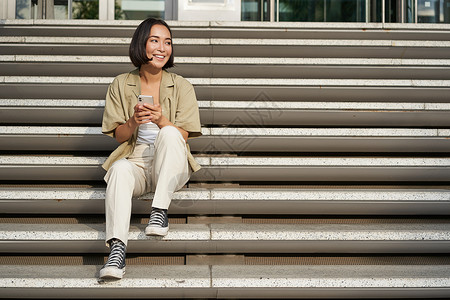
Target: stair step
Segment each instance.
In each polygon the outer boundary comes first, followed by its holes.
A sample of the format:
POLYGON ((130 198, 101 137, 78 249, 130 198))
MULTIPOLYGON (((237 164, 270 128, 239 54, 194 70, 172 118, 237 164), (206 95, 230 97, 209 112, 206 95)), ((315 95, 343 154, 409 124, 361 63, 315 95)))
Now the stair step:
MULTIPOLYGON (((300 214, 304 215, 313 214, 384 215, 440 215, 450 212, 450 190, 443 188, 376 188, 342 188, 338 189, 328 188, 246 188, 214 188, 210 189, 194 188, 186 188, 174 193, 170 210, 170 214, 206 214, 233 215, 237 213, 242 214, 300 214)), ((1 187, 0 192, 1 212, 9 214, 104 214, 105 188, 61 188, 56 185, 52 187, 1 187)), ((153 193, 149 193, 133 200, 132 210, 133 214, 149 214, 153 193)))
POLYGON ((279 298, 306 298, 325 297, 330 299, 377 297, 449 297, 450 282, 446 266, 435 266, 431 265, 421 266, 410 265, 400 266, 375 266, 371 265, 351 266, 220 266, 127 266, 127 273, 122 281, 97 281, 99 266, 3 266, 4 270, 0 276, 0 285, 4 287, 2 293, 6 297, 40 297, 45 298, 60 297, 61 293, 70 293, 72 297, 107 298, 118 298, 129 297, 129 289, 133 288, 133 297, 140 298, 154 297, 159 298, 167 297, 178 298, 190 297, 199 298, 279 298))
MULTIPOLYGON (((231 57, 176 57, 175 62, 176 66, 173 71, 186 77, 262 77, 270 72, 272 78, 296 77, 307 78, 355 78, 380 79, 435 79, 448 78, 450 74, 450 60, 446 59, 384 59, 368 58, 364 59, 352 58, 285 58, 263 57, 259 58, 231 57), (235 71, 238 66, 246 66, 238 72, 235 71)), ((33 56, 25 55, 0 55, 0 61, 3 75, 12 76, 19 76, 25 74, 32 76, 60 76, 69 73, 73 76, 112 76, 129 71, 133 67, 128 56, 87 56, 37 55, 33 56), (95 63, 95 68, 90 67, 95 63)))
MULTIPOLYGON (((305 125, 328 126, 332 125, 339 126, 353 125, 364 126, 450 126, 448 115, 450 111, 450 103, 419 103, 402 102, 398 103, 380 102, 301 102, 273 101, 264 97, 250 101, 198 101, 202 124, 226 125, 267 126, 281 125, 300 126, 305 125)), ((27 124, 101 124, 104 105, 104 100, 56 99, 0 99, 0 123, 16 124, 27 124)))
MULTIPOLYGON (((170 224, 171 229, 166 237, 147 237, 143 233, 146 224, 130 224, 128 252, 149 253, 318 253, 446 253, 450 246, 450 222, 428 224, 425 219, 422 223, 373 224, 208 224, 170 224)), ((3 223, 0 233, 1 253, 8 253, 102 253, 106 253, 104 224, 31 224, 3 223)))
MULTIPOLYGON (((450 80, 441 80, 389 79, 320 79, 274 78, 187 78, 193 85, 204 86, 275 86, 279 87, 292 86, 315 86, 368 87, 419 87, 436 88, 440 87, 445 88, 450 85, 450 80)), ((75 84, 109 85, 115 77, 89 77, 67 76, 0 76, 0 83, 7 84, 75 84)))
MULTIPOLYGON (((378 67, 382 66, 385 67, 393 66, 398 67, 450 67, 450 59, 414 59, 392 58, 306 58, 302 57, 292 58, 262 57, 198 57, 189 57, 177 56, 175 59, 175 64, 204 65, 214 64, 221 65, 262 65, 289 66, 293 65, 316 66, 337 66, 347 67, 351 66, 360 67, 369 67, 373 66, 378 67)), ((33 56, 23 55, 0 55, 0 62, 5 63, 41 63, 52 64, 61 63, 80 64, 84 63, 109 64, 131 64, 129 56, 116 56, 72 55, 37 55, 33 56)))
MULTIPOLYGON (((322 39, 314 38, 235 38, 231 37, 221 38, 196 38, 190 37, 182 38, 174 35, 173 42, 177 55, 186 56, 192 55, 197 56, 230 56, 269 57, 273 56, 280 57, 299 57, 299 47, 303 57, 380 57, 403 58, 448 58, 448 49, 450 45, 450 40, 419 40, 375 39, 341 39, 334 37, 330 37, 322 39)), ((19 54, 31 54, 42 55, 46 54, 69 55, 126 55, 132 37, 117 37, 41 36, 25 36, 15 35, 13 36, 0 36, 0 54, 4 55, 19 54), (104 45, 115 46, 105 49, 104 45), (33 45, 32 49, 28 45, 33 45)))
MULTIPOLYGON (((200 254, 176 255, 167 256, 157 255, 148 255, 142 256, 138 254, 127 253, 126 260, 126 266, 177 265, 268 265, 286 265, 299 266, 312 265, 316 266, 321 265, 340 265, 344 266, 359 265, 372 265, 376 266, 385 265, 450 265, 450 257, 443 255, 426 256, 422 255, 418 256, 414 255, 369 255, 351 256, 327 255, 323 256, 302 254, 300 255, 293 255, 289 254, 279 256, 247 254, 229 255, 225 254, 211 255, 200 254)), ((103 265, 108 258, 108 254, 76 255, 8 255, 0 256, 0 264, 11 266, 44 266, 61 265, 70 266, 93 265, 103 265)))
MULTIPOLYGON (((380 128, 239 128, 207 128, 202 128, 203 137, 188 141, 192 150, 203 153, 215 151, 236 153, 262 151, 267 152, 389 152, 450 152, 450 130, 446 129, 380 128)), ((0 126, 0 150, 11 151, 26 149, 30 151, 42 150, 53 151, 110 151, 115 149, 119 144, 113 139, 102 134, 100 127, 61 127, 27 126, 0 126)))
MULTIPOLYGON (((92 265, 102 265, 107 261, 108 255, 94 255, 62 255, 58 256, 54 255, 8 255, 0 256, 0 265, 7 266, 15 265, 28 266, 32 265, 37 266, 66 265, 69 266, 92 265)), ((185 265, 186 257, 185 255, 176 255, 164 256, 160 255, 142 256, 131 254, 126 255, 126 265, 167 265, 171 266, 176 265, 185 265)), ((426 257, 414 256, 406 257, 397 257, 393 258, 389 257, 380 259, 374 258, 356 258, 352 260, 345 259, 351 261, 376 261, 394 263, 399 260, 399 264, 409 264, 413 263, 424 264, 446 264, 446 257, 426 257)), ((342 261, 337 256, 336 258, 327 259, 328 264, 334 261, 342 261)), ((314 261, 321 261, 317 258, 310 260, 314 261)))
MULTIPOLYGON (((266 99, 287 101, 292 100, 298 101, 301 94, 304 100, 347 101, 376 101, 385 100, 390 102, 403 101, 407 100, 413 102, 418 101, 423 102, 424 98, 431 102, 448 102, 448 91, 450 84, 450 80, 414 80, 403 79, 399 80, 371 79, 297 79, 287 78, 283 79, 261 78, 187 78, 196 88, 196 94, 199 99, 222 100, 228 100, 233 97, 239 99, 248 101, 262 97, 266 99)), ((2 96, 6 98, 31 98, 39 95, 44 98, 67 98, 67 95, 77 95, 80 99, 105 98, 107 87, 114 77, 90 77, 60 76, 56 77, 42 76, 0 76, 0 85, 3 91, 2 96), (20 91, 16 88, 20 84, 20 91)))
MULTIPOLYGON (((450 180, 450 159, 445 157, 350 157, 266 157, 198 156, 197 160, 203 168, 191 176, 192 181, 286 181, 290 182, 301 181, 309 182, 314 181, 375 181, 382 182, 405 181, 441 182, 450 180)), ((106 173, 101 167, 106 158, 101 156, 88 156, 20 155, 0 155, 0 180, 62 180, 101 181, 106 173)))

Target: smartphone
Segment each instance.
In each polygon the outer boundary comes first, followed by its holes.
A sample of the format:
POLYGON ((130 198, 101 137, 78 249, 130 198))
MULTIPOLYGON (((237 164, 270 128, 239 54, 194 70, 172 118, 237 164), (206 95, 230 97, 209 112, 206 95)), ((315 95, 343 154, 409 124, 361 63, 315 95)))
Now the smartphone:
POLYGON ((143 105, 145 103, 153 105, 154 104, 153 97, 154 96, 143 95, 139 95, 138 97, 138 101, 139 105, 143 105))

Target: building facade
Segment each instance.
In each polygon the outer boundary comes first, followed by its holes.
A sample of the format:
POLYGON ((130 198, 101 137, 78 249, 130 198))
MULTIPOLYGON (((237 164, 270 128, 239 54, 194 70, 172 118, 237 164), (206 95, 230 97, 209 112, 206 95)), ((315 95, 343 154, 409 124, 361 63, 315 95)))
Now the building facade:
POLYGON ((394 23, 450 23, 450 0, 0 0, 0 19, 88 19, 111 20, 140 20, 150 17, 159 17, 168 20, 193 21, 263 21, 282 22, 286 21, 305 22, 371 22, 394 23))

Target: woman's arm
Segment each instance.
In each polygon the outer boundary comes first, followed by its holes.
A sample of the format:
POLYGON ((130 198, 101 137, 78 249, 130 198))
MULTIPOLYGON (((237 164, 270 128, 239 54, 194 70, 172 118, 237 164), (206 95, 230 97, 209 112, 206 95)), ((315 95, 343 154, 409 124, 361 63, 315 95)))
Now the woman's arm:
POLYGON ((137 127, 141 124, 149 123, 151 120, 150 116, 151 112, 148 110, 143 109, 142 105, 136 104, 134 108, 134 112, 133 116, 126 121, 127 122, 116 127, 114 136, 116 140, 120 143, 122 143, 130 139, 137 127))
POLYGON ((177 126, 176 126, 171 122, 163 115, 162 114, 162 110, 160 104, 152 105, 144 103, 144 107, 148 109, 149 112, 150 110, 150 121, 154 123, 160 128, 162 128, 168 126, 172 126, 178 129, 180 132, 185 141, 187 141, 189 133, 185 130, 177 126))

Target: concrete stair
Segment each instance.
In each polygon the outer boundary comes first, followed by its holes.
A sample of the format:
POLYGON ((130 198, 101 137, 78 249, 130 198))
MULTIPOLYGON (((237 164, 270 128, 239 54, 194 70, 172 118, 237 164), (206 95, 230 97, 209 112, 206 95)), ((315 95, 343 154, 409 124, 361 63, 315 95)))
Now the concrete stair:
POLYGON ((129 298, 131 290, 135 298, 370 298, 416 298, 429 299, 450 298, 450 156, 450 41, 448 24, 334 24, 226 22, 172 22, 176 67, 172 70, 193 82, 199 100, 203 137, 189 141, 193 152, 203 167, 182 190, 176 193, 169 211, 170 233, 164 239, 144 236, 153 194, 134 199, 125 279, 118 281, 98 281, 96 277, 109 251, 104 245, 104 172, 100 166, 117 142, 101 134, 100 126, 106 89, 116 74, 132 69, 127 57, 129 40, 139 21, 98 22, 94 21, 0 20, 0 218, 0 298, 82 298, 129 298))
POLYGON ((68 293, 74 297, 83 298, 91 297, 126 298, 132 289, 134 297, 145 298, 150 294, 154 297, 187 298, 244 298, 257 296, 261 298, 277 298, 281 293, 287 298, 339 297, 344 298, 376 297, 381 298, 400 296, 408 296, 416 298, 425 296, 438 298, 447 294, 446 287, 449 283, 447 270, 439 266, 301 266, 211 266, 158 266, 127 266, 127 277, 116 283, 97 282, 91 275, 99 271, 98 266, 50 266, 38 269, 44 278, 36 281, 29 275, 37 270, 35 266, 30 266, 12 268, 6 267, 3 277, 0 281, 6 293, 20 296, 57 298, 62 293, 68 293), (396 279, 386 280, 385 273, 391 274, 396 279), (79 288, 79 282, 83 281, 83 289, 79 288))

